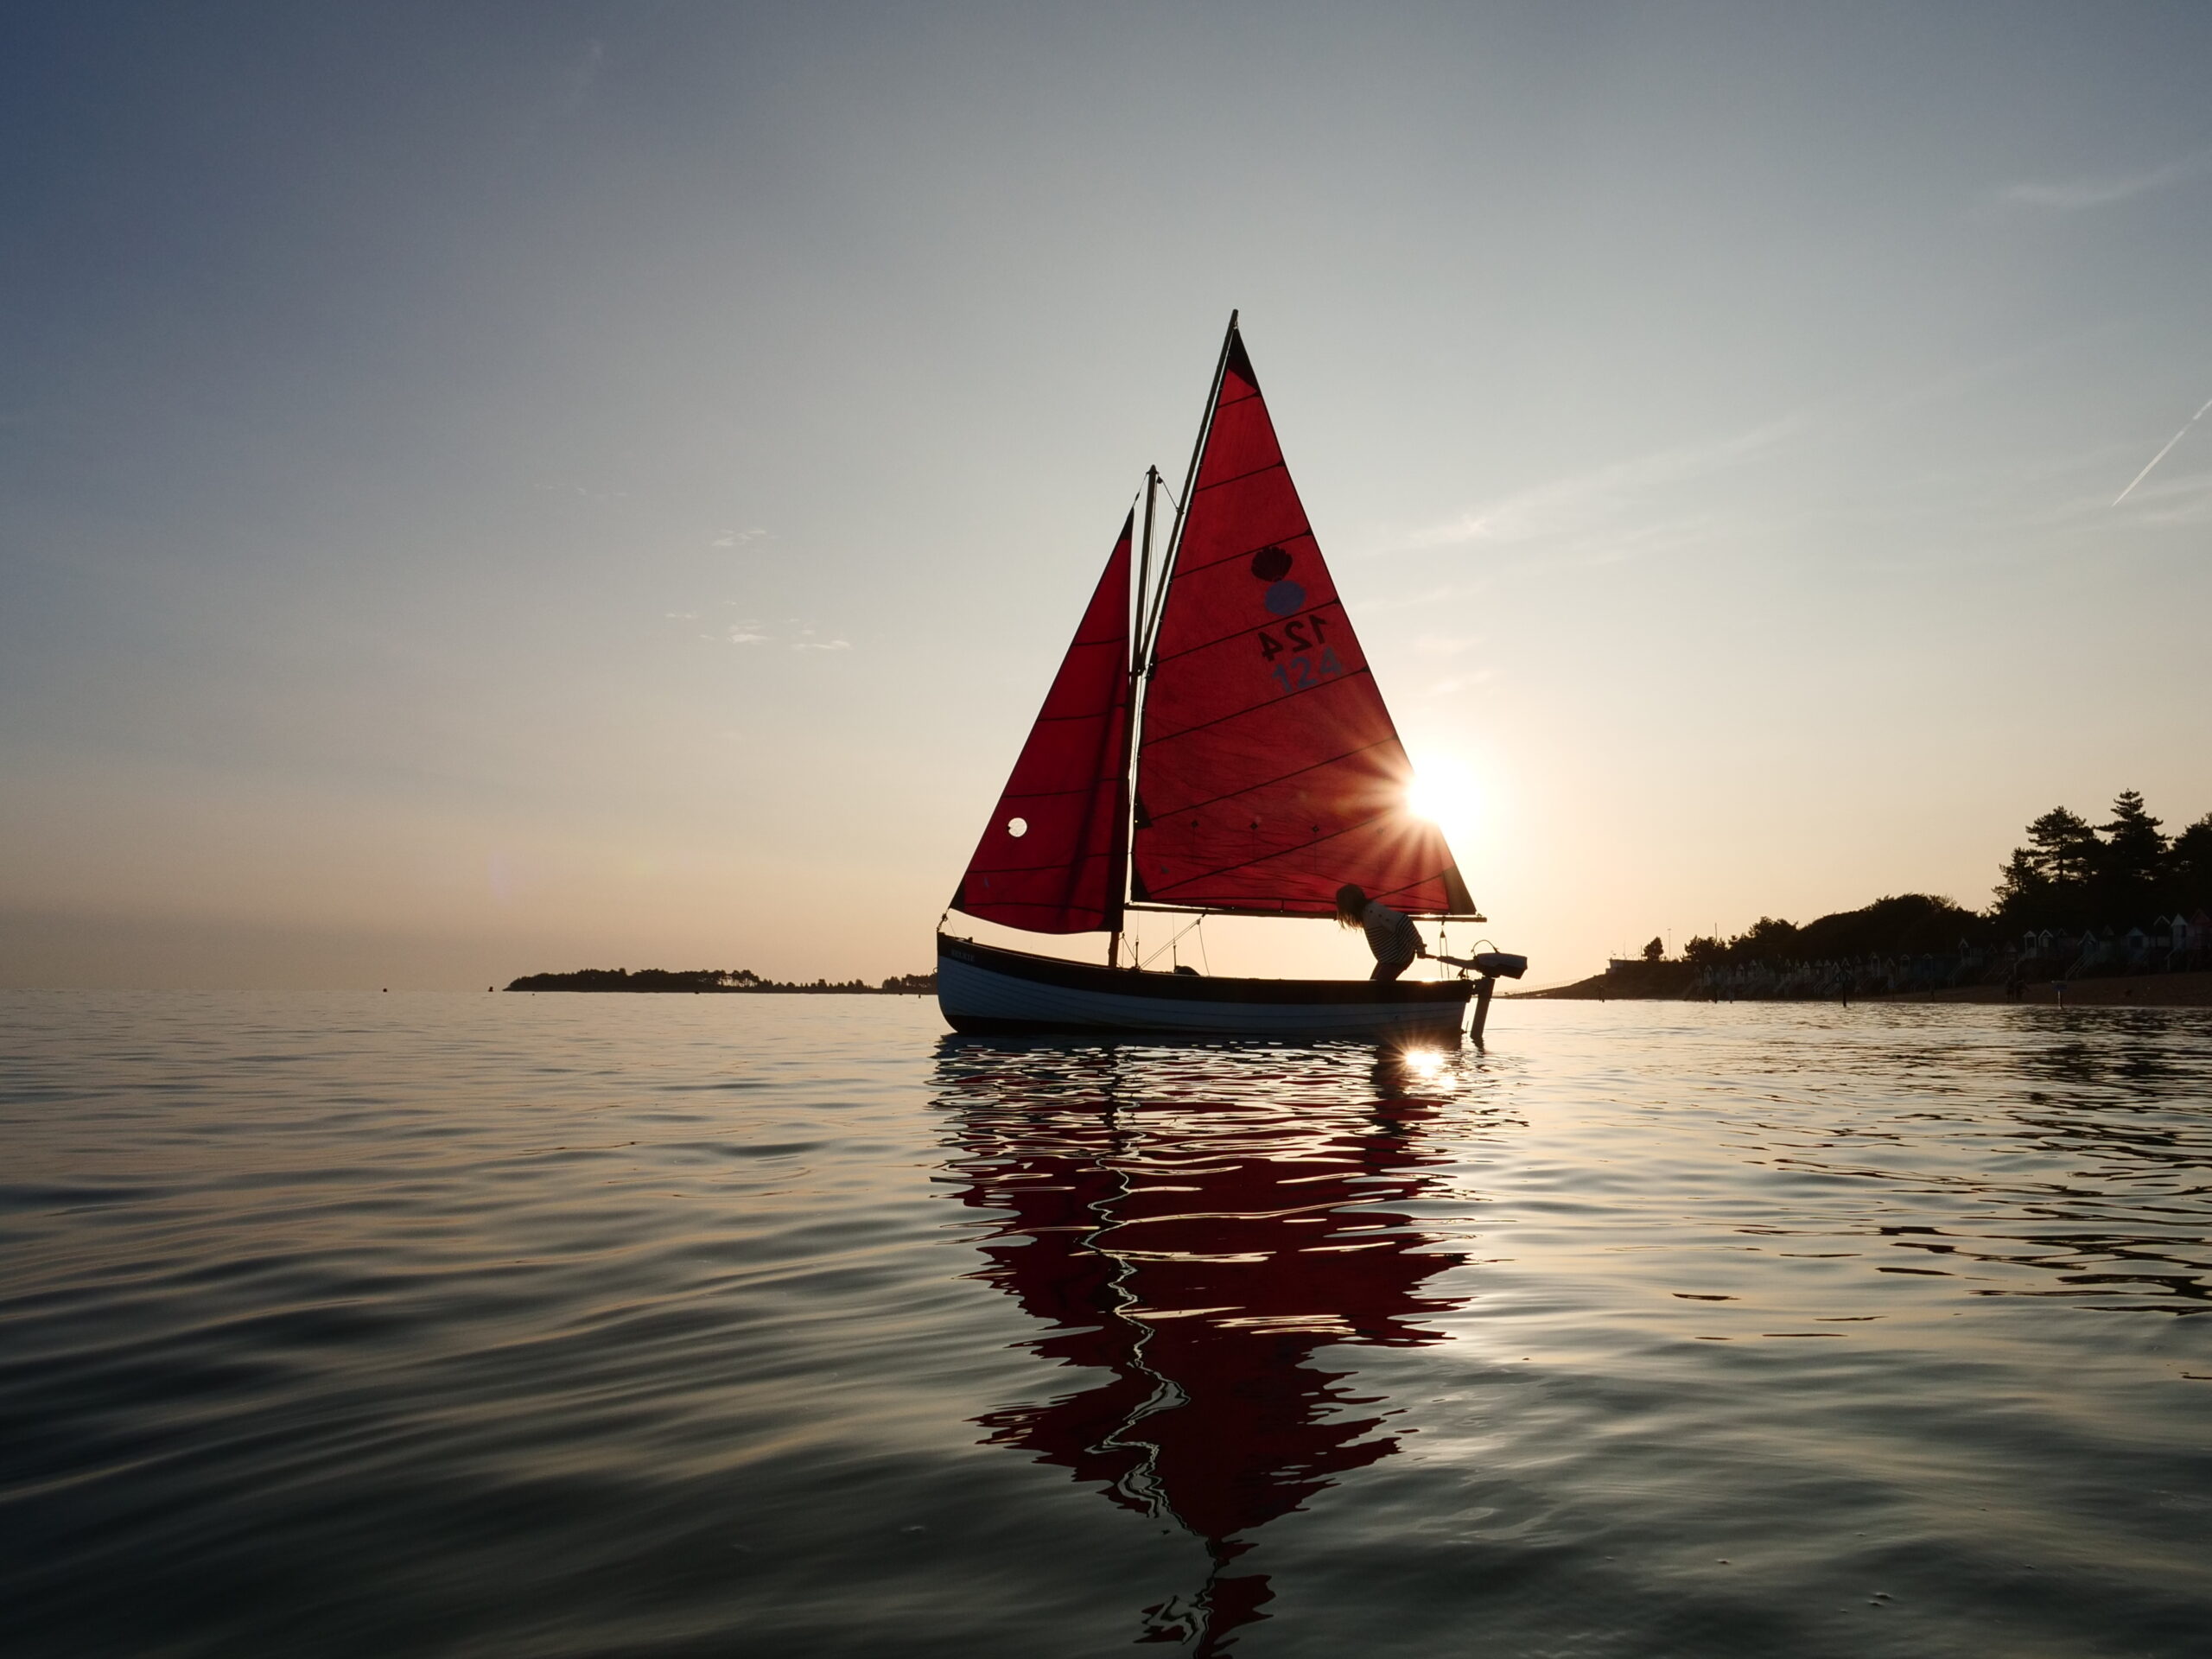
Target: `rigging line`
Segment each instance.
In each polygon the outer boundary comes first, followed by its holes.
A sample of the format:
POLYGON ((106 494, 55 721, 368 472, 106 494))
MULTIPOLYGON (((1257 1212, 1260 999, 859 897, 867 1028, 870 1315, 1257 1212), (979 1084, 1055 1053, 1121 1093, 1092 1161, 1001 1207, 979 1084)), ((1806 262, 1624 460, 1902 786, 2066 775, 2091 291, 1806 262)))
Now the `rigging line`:
POLYGON ((1157 466, 1148 466, 1141 495, 1144 508, 1138 559, 1137 579, 1128 607, 1125 644, 1128 651, 1128 677, 1132 685, 1141 671, 1142 624, 1147 607, 1147 595, 1152 577, 1153 532, 1158 479, 1157 466))
POLYGON ((1315 553, 1319 554, 1318 537, 1308 524, 1307 528, 1294 533, 1258 542, 1224 554, 1205 563, 1187 567, 1187 573, 1196 575, 1237 562, 1268 546, 1281 548, 1287 550, 1302 542, 1313 543, 1315 553))
MULTIPOLYGON (((1173 580, 1185 508, 1155 467, 1150 469, 1151 486, 1169 501, 1173 512, 1167 545, 1163 549, 1153 590, 1147 594, 1141 583, 1137 601, 1137 627, 1131 659, 1131 677, 1134 689, 1149 680, 1159 625, 1164 614, 1166 596, 1173 580)), ((1149 537, 1146 553, 1149 556, 1149 537)))
POLYGON ((1085 712, 1070 715, 1053 715, 1040 713, 1037 718, 1036 724, 1056 723, 1065 723, 1086 721, 1097 721, 1103 716, 1097 712, 1085 712))
MULTIPOLYGON (((1030 874, 1057 874, 1076 867, 1067 861, 1055 861, 1033 866, 994 867, 976 873, 988 877, 1030 874)), ((1048 899, 1029 900, 993 898, 990 902, 1007 908, 1033 908, 1051 911, 1064 908, 1060 903, 1048 899)), ((1088 864, 1102 861, 1103 855, 1086 855, 1078 863, 1088 864)), ((1077 910, 1090 907, 1078 906, 1077 910)))
MULTIPOLYGON (((1135 800, 1135 733, 1141 702, 1144 620, 1152 573, 1154 523, 1160 484, 1157 465, 1147 465, 1141 493, 1143 509, 1137 580, 1133 591, 1126 596, 1126 667, 1122 674, 1116 702, 1121 722, 1116 734, 1115 811, 1109 849, 1112 900, 1108 966, 1119 967, 1130 882, 1129 849, 1134 837, 1132 810, 1135 800)), ((1135 523, 1133 505, 1129 523, 1135 523)))
MULTIPOLYGON (((1149 557, 1149 540, 1139 551, 1139 564, 1135 588, 1128 598, 1135 603, 1124 602, 1123 634, 1119 641, 1099 640, 1094 643, 1115 643, 1125 650, 1135 644, 1131 631, 1141 622, 1142 590, 1144 577, 1143 561, 1149 557)), ((1146 503, 1146 490, 1141 486, 1133 495, 1126 515, 1121 537, 1117 538, 1116 548, 1121 539, 1135 537, 1139 505, 1146 503)))
MULTIPOLYGON (((1185 487, 1181 499, 1185 505, 1191 500, 1217 408, 1231 351, 1238 342, 1238 311, 1232 309, 1205 404, 1203 415, 1186 474, 1185 487)), ((1164 609, 1166 594, 1173 582, 1187 517, 1187 505, 1179 508, 1163 561, 1157 599, 1142 641, 1145 677, 1149 677, 1160 620, 1164 609)))
MULTIPOLYGON (((1090 794, 1097 787, 1094 782, 1060 790, 1044 791, 1040 790, 1004 794, 1001 798, 1001 804, 1009 806, 1017 802, 1043 800, 1090 794)), ((1097 857, 1104 855, 1091 855, 1097 857)))
MULTIPOLYGON (((1188 916, 1198 914, 1306 920, 1325 919, 1334 916, 1333 904, 1323 899, 1305 900, 1281 899, 1271 906, 1248 899, 1168 902, 1134 901, 1128 907, 1130 913, 1188 916)), ((1431 907, 1406 909, 1405 913, 1418 919, 1452 918, 1465 922, 1487 921, 1478 909, 1461 911, 1431 907)), ((1402 896, 1413 893, 1423 882, 1419 880, 1372 894, 1396 906, 1402 896)))
POLYGON ((1371 671, 1363 664, 1356 669, 1347 669, 1339 676, 1333 676, 1263 702, 1256 703, 1175 731, 1141 738, 1140 750, 1147 750, 1264 709, 1275 708, 1297 697, 1347 683, 1363 676, 1371 677, 1371 671))
POLYGON ((1209 798, 1154 810, 1153 816, 1155 823, 1178 817, 1183 813, 1198 811, 1262 789, 1268 788, 1321 767, 1333 765, 1395 741, 1386 738, 1325 759, 1300 768, 1209 798))
MULTIPOLYGON (((1393 816, 1387 810, 1328 834, 1270 852, 1202 872, 1170 883, 1169 889, 1187 887, 1195 882, 1253 868, 1274 860, 1317 848, 1340 837, 1367 830, 1393 816)), ((1387 897, 1409 890, 1406 885, 1379 896, 1387 897)), ((1422 881, 1442 879, 1440 874, 1422 878, 1422 881)))
POLYGON ((1151 956, 1141 959, 1139 964, 1140 969, 1147 969, 1160 955, 1167 953, 1180 939, 1202 924, 1205 918, 1201 917, 1172 938, 1166 944, 1153 952, 1151 956))
MULTIPOLYGON (((1280 459, 1243 474, 1216 480, 1197 486, 1197 493, 1220 488, 1276 470, 1287 470, 1286 460, 1280 459)), ((1233 402, 1221 405, 1224 409, 1236 406, 1233 402)))

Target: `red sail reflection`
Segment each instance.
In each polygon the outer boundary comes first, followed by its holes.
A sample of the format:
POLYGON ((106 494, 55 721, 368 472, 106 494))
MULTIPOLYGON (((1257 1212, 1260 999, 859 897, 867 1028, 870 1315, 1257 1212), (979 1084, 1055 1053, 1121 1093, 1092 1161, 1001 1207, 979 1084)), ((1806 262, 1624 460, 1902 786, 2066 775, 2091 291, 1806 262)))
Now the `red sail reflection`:
POLYGON ((1190 1641, 1211 1653, 1272 1597, 1264 1574, 1226 1572, 1260 1527, 1398 1448, 1397 1435, 1377 1432, 1389 1410, 1316 1358, 1335 1344, 1422 1344, 1445 1339, 1421 1321, 1462 1301, 1421 1292, 1462 1256, 1434 1247, 1394 1205, 1431 1194, 1438 1156, 1421 1148, 1419 1132, 1438 1112, 1399 1058, 1383 1060, 1350 1090, 1335 1055, 1327 1078, 1295 1076, 1313 1057, 1250 1050, 1240 1063, 1218 1055, 958 1050, 950 1046, 941 1069, 966 1204, 1005 1215, 984 1236, 985 1278, 1048 1327, 1036 1351, 1063 1363, 1109 1373, 1107 1380, 1039 1404, 1000 1409, 977 1420, 991 1443, 1025 1448, 1131 1510, 1179 1525, 1205 1542, 1212 1568, 1196 1597, 1150 1608, 1145 1641, 1190 1641), (1274 1064, 1224 1100, 1221 1066, 1274 1064))

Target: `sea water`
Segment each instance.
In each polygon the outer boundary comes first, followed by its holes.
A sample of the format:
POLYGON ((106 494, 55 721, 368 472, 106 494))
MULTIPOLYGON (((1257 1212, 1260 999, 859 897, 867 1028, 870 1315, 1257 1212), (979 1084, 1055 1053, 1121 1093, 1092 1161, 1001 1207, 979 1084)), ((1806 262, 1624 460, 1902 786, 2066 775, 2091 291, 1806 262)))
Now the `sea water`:
POLYGON ((2202 1655, 2212 1638, 2212 1018, 2186 1010, 1500 1003, 1486 1051, 1395 1055, 1373 1047, 957 1041, 925 1001, 886 997, 6 994, 0 996, 0 1604, 13 1656, 1097 1655, 1145 1643, 1260 1655, 2202 1655))

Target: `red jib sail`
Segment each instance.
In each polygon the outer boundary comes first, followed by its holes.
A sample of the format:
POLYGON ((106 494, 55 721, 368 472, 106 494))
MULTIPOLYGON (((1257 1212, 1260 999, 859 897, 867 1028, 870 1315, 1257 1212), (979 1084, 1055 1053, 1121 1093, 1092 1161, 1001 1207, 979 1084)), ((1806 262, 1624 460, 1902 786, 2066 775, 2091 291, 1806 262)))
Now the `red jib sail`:
POLYGON ((1123 902, 1125 842, 1132 518, 1125 524, 1084 618, 953 899, 952 907, 983 919, 1039 933, 1073 933, 1118 926, 1123 902))
POLYGON ((1468 914, 1474 907, 1439 830, 1407 810, 1411 768, 1313 537, 1240 337, 1233 327, 1158 632, 1138 750, 1131 892, 1139 899, 1229 912, 1325 915, 1341 884, 1354 883, 1401 911, 1419 914, 1468 914))

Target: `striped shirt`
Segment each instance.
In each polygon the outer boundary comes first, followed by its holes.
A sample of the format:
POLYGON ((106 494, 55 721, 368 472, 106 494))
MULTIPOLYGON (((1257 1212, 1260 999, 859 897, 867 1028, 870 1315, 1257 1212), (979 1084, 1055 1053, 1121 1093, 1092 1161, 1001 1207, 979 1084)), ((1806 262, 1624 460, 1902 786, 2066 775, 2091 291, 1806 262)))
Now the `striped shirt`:
POLYGON ((1370 900, 1361 915, 1365 938, 1378 963, 1408 963, 1421 953, 1422 939, 1412 919, 1378 900, 1370 900))

